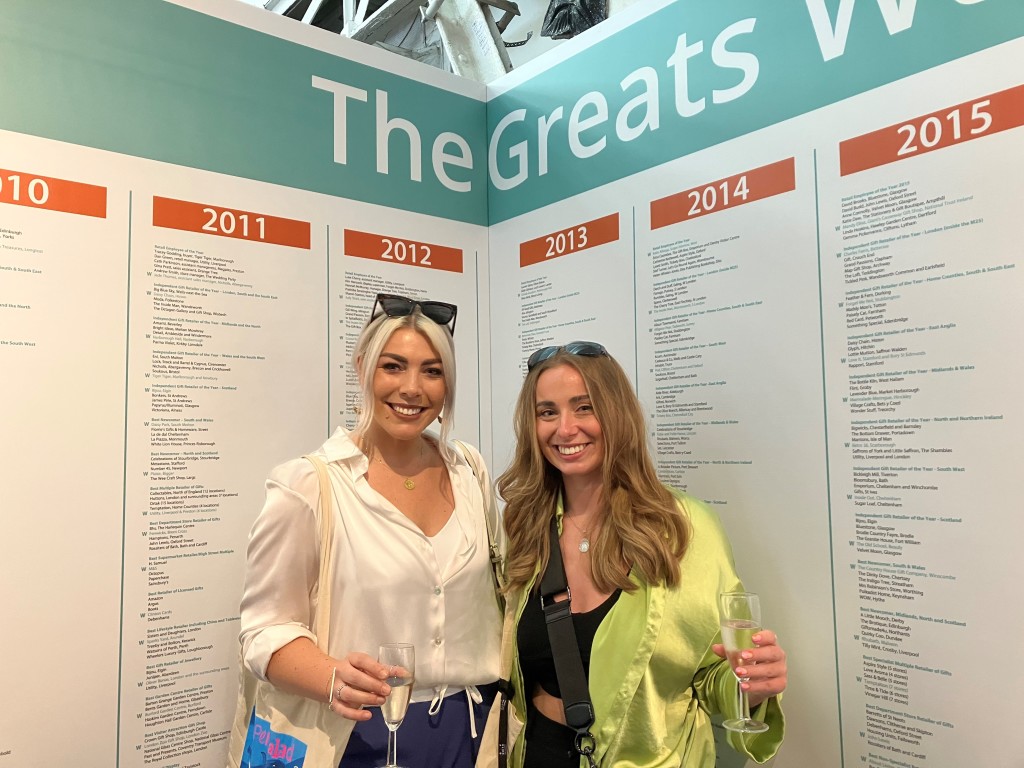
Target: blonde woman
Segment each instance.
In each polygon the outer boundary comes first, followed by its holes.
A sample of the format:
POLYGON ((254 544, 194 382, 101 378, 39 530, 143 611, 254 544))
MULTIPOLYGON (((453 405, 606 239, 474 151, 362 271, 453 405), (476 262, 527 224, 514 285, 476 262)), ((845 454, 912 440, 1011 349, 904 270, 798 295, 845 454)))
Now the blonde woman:
MULTIPOLYGON (((506 502, 509 602, 517 623, 512 679, 514 708, 527 721, 508 761, 515 768, 572 767, 584 765, 565 715, 537 587, 549 561, 551 518, 558 519, 559 545, 569 589, 571 615, 596 718, 591 730, 594 762, 601 765, 713 768, 716 759, 710 716, 736 708, 737 684, 720 645, 717 597, 721 591, 740 589, 729 545, 714 513, 699 501, 666 488, 658 479, 648 450, 643 412, 625 372, 599 343, 577 342, 538 350, 532 355, 515 414, 516 448, 511 466, 498 480, 498 490, 506 502)), ((749 700, 770 730, 754 736, 729 735, 733 747, 761 763, 776 753, 784 728, 778 697, 786 686, 786 657, 773 632, 765 629, 754 640, 759 645, 746 656, 749 700)))
POLYGON ((410 768, 471 767, 498 675, 500 616, 490 564, 485 508, 494 501, 480 454, 468 447, 477 469, 448 439, 455 396, 454 305, 381 294, 353 352, 362 394, 359 422, 351 433, 341 428, 315 453, 328 465, 336 517, 329 654, 318 650, 310 625, 319 553, 315 515, 319 500, 318 478, 309 462, 299 458, 275 468, 268 479, 265 505, 251 532, 245 587, 241 609, 243 661, 254 674, 286 692, 322 702, 353 727, 340 763, 344 768, 383 765, 388 734, 379 709, 390 689, 384 681, 389 669, 375 660, 380 643, 409 642, 415 645, 415 681, 410 708, 401 727, 401 761, 410 768), (439 436, 425 431, 444 414, 439 436))

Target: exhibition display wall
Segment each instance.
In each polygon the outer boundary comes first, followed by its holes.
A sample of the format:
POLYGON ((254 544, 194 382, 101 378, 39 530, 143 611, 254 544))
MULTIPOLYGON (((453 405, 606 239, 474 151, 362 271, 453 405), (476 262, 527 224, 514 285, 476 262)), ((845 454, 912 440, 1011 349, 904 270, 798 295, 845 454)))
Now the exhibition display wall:
POLYGON ((247 533, 264 500, 264 480, 273 465, 317 448, 335 426, 352 423, 356 389, 348 359, 377 292, 442 298, 460 305, 457 366, 464 372, 454 415, 461 436, 478 444, 486 406, 475 373, 488 343, 479 305, 485 278, 484 88, 421 66, 392 62, 395 57, 235 2, 195 5, 218 16, 162 2, 132 0, 42 7, 30 1, 0 10, 0 58, 6 71, 25 74, 0 83, 0 410, 5 554, 0 563, 5 631, 0 642, 0 676, 9 695, 0 707, 0 766, 222 766, 237 693, 238 613, 247 533), (481 159, 470 169, 464 150, 481 159))
POLYGON ((1023 627, 1003 605, 1018 578, 1016 469, 1021 463, 1021 341, 1020 201, 1024 198, 1024 6, 1007 2, 672 3, 634 8, 598 29, 604 40, 575 40, 562 61, 531 77, 510 76, 493 87, 488 112, 492 184, 490 240, 492 347, 514 351, 492 361, 493 463, 504 467, 513 446, 506 430, 530 351, 577 339, 601 341, 633 376, 649 416, 650 436, 662 478, 715 505, 733 542, 740 576, 762 596, 764 619, 790 654, 786 742, 773 764, 788 767, 952 768, 974 763, 1011 768, 1024 764, 1024 735, 992 726, 1004 686, 1022 679, 995 659, 1000 637, 1023 627))
POLYGON ((52 7, 14 0, 0 12, 0 64, 20 76, 0 79, 0 457, 5 544, 0 579, 5 625, 0 667, 8 693, 0 707, 0 768, 62 764, 221 768, 237 689, 238 606, 247 532, 263 501, 263 480, 272 465, 315 448, 338 425, 351 425, 357 391, 347 360, 378 290, 459 304, 457 435, 480 445, 497 475, 511 452, 511 410, 530 350, 579 338, 602 341, 637 382, 662 477, 715 505, 733 541, 739 570, 790 653, 789 734, 775 766, 1020 766, 1024 735, 992 724, 1020 676, 995 660, 996 637, 1023 627, 1003 605, 1015 581, 1016 497, 1011 492, 1023 408, 1011 385, 1021 374, 1019 201, 1024 197, 1024 8, 1014 0, 901 0, 653 2, 634 7, 486 88, 232 1, 109 0, 52 7))

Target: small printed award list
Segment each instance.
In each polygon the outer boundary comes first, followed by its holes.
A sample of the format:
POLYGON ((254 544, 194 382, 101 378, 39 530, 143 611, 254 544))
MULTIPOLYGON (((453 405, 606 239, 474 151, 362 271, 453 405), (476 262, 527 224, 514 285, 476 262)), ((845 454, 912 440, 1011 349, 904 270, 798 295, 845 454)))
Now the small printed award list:
MULTIPOLYGON (((46 764, 53 740, 51 720, 38 716, 45 708, 45 693, 68 677, 66 667, 52 663, 68 654, 68 627, 74 627, 74 654, 89 661, 75 676, 101 718, 116 694, 116 646, 99 627, 116 626, 119 576, 122 468, 125 286, 123 205, 111 204, 108 175, 51 157, 38 167, 14 165, 0 170, 0 460, 6 473, 0 506, 4 519, 4 554, 0 561, 0 583, 4 584, 4 625, 29 628, 15 653, 2 653, 0 673, 11 696, 0 710, 0 765, 46 764), (60 610, 46 610, 46 595, 59 587, 62 597, 60 610), (55 503, 40 503, 40 491, 56 489, 55 503), (111 295, 102 298, 92 286, 115 286, 111 295)), ((95 719, 63 725, 61 735, 85 754, 100 754, 107 742, 95 719)), ((4 133, 6 158, 32 158, 32 152, 4 133)))
POLYGON ((33 276, 43 276, 43 268, 40 262, 44 254, 42 249, 31 243, 31 238, 26 238, 24 229, 6 226, 0 228, 0 274, 4 275, 7 287, 0 296, 0 347, 35 347, 37 343, 27 331, 31 327, 27 315, 32 309, 29 297, 33 292, 26 281, 33 276))
POLYGON ((47 311, 58 301, 67 303, 65 294, 67 273, 55 268, 47 275, 47 267, 64 266, 57 259, 66 243, 65 239, 51 232, 57 221, 61 222, 59 229, 77 230, 77 234, 95 237, 110 234, 95 226, 107 218, 107 191, 105 187, 18 170, 0 169, 0 202, 4 215, 0 231, 0 272, 4 287, 0 291, 0 347, 12 352, 16 349, 33 349, 40 343, 40 335, 49 336, 53 316, 47 311))
POLYGON ((137 227, 130 322, 129 425, 126 501, 125 606, 122 711, 133 713, 122 721, 122 749, 140 753, 147 764, 165 765, 225 740, 237 676, 223 661, 236 658, 239 582, 224 583, 223 573, 237 573, 249 523, 262 501, 262 486, 256 481, 270 466, 258 451, 269 439, 263 430, 273 430, 271 442, 285 437, 273 425, 282 408, 281 393, 301 393, 302 379, 323 362, 319 355, 304 362, 293 357, 308 294, 300 288, 310 265, 310 224, 259 212, 153 196, 151 221, 137 227))
MULTIPOLYGON (((1001 558, 1000 516, 1011 513, 993 501, 1017 496, 1008 484, 1020 467, 1020 404, 1013 380, 1019 377, 1020 312, 1019 221, 1021 136, 1019 88, 982 97, 845 141, 839 146, 840 172, 833 201, 822 204, 832 220, 822 248, 833 518, 836 534, 839 639, 844 686, 856 712, 848 743, 870 768, 966 764, 973 753, 993 757, 988 736, 958 730, 959 713, 992 704, 991 693, 970 685, 977 650, 988 645, 986 594, 994 584, 1007 583, 1013 555, 1001 558)), ((1021 626, 1004 628, 1012 637, 1021 626)))
MULTIPOLYGON (((597 291, 614 286, 614 280, 595 281, 587 283, 587 290, 581 290, 579 276, 581 271, 591 272, 600 263, 593 259, 608 255, 608 250, 598 247, 620 241, 620 217, 617 212, 532 238, 519 244, 519 317, 520 357, 524 362, 538 348, 555 344, 563 344, 579 337, 582 332, 580 327, 594 322, 596 313, 593 308, 607 300, 597 295, 597 291), (549 268, 536 268, 547 263, 549 268)), ((614 340, 606 338, 606 343, 612 344, 614 340)), ((622 304, 621 294, 617 301, 622 304)))
POLYGON ((638 353, 649 371, 646 397, 653 404, 652 431, 661 477, 670 484, 693 492, 721 506, 730 503, 724 488, 709 477, 708 472, 722 476, 751 468, 763 442, 749 436, 762 430, 756 416, 767 390, 782 392, 782 387, 752 389, 759 377, 743 366, 754 365, 769 338, 793 338, 779 309, 789 305, 770 273, 792 270, 784 265, 802 250, 800 245, 780 232, 771 232, 772 222, 787 219, 781 212, 797 204, 795 158, 787 158, 675 193, 650 202, 650 242, 640 268, 648 272, 638 280, 638 305, 651 307, 638 353), (765 252, 763 242, 774 242, 771 252, 765 252))

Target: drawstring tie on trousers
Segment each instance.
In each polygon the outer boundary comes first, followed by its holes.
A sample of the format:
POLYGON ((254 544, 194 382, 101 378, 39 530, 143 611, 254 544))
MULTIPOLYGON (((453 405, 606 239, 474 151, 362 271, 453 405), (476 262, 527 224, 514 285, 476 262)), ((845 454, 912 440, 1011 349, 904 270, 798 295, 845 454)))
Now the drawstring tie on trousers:
MULTIPOLYGON (((480 704, 483 700, 481 693, 476 686, 471 685, 464 688, 467 698, 467 702, 469 714, 470 732, 472 738, 476 739, 478 735, 475 720, 475 709, 474 704, 480 704)), ((428 711, 428 715, 433 716, 439 712, 444 698, 447 692, 448 686, 445 684, 439 688, 435 688, 435 693, 431 701, 428 711)))

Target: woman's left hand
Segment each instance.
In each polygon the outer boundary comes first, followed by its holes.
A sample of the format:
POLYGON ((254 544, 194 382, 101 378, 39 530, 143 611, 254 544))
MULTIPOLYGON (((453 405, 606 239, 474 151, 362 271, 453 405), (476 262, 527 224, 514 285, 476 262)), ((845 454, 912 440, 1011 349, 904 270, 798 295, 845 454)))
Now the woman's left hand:
MULTIPOLYGON (((741 654, 741 663, 735 670, 737 677, 748 678, 748 682, 740 684, 748 694, 748 700, 751 707, 755 707, 767 699, 784 691, 787 684, 787 670, 786 653, 778 643, 777 635, 772 630, 764 629, 752 636, 756 648, 744 650, 741 654)), ((723 645, 715 643, 712 647, 713 652, 722 658, 727 658, 723 645)))

